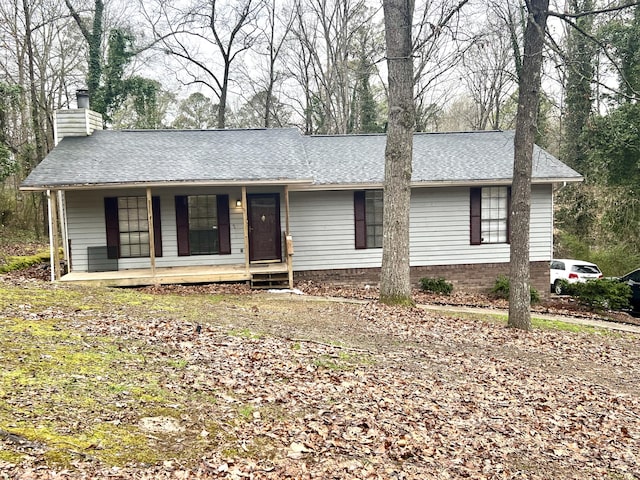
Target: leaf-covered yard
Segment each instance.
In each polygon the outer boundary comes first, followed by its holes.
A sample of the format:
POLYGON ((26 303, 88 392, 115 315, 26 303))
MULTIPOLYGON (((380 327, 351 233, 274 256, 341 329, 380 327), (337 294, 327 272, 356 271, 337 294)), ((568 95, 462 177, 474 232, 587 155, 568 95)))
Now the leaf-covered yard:
POLYGON ((539 328, 531 333, 512 331, 496 318, 460 317, 412 309, 394 309, 371 303, 328 302, 318 298, 262 294, 207 293, 196 289, 154 290, 91 289, 0 277, 0 478, 21 479, 113 478, 117 479, 208 478, 347 478, 414 479, 435 478, 591 478, 628 479, 640 477, 640 337, 584 328, 579 331, 539 328))

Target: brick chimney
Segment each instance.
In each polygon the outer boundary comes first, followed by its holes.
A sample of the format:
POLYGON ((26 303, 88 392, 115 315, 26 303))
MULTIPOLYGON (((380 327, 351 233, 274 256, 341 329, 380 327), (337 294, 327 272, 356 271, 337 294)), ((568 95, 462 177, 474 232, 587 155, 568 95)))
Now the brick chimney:
POLYGON ((103 130, 102 115, 89 109, 89 95, 87 90, 78 90, 76 93, 77 109, 63 109, 59 110, 54 113, 54 123, 55 127, 54 134, 54 143, 57 145, 63 137, 74 136, 89 136, 96 130, 103 130))

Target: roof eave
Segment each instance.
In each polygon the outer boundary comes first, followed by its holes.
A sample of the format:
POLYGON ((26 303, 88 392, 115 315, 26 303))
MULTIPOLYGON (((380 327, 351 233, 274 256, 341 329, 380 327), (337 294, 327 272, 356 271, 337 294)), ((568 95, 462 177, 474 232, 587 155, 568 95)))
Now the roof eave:
MULTIPOLYGON (((411 183, 411 188, 446 187, 493 186, 512 185, 512 178, 506 179, 488 179, 468 180, 416 181, 411 183)), ((367 183, 335 183, 313 184, 297 185, 289 189, 292 191, 311 191, 334 190, 351 190, 374 189, 379 189, 383 187, 383 182, 369 182, 367 183)), ((548 178, 536 178, 532 179, 532 184, 537 185, 564 183, 578 183, 583 181, 584 177, 550 177, 548 178)))
POLYGON ((21 185, 19 190, 26 191, 67 190, 95 190, 133 188, 138 188, 142 187, 147 188, 173 187, 188 186, 198 187, 205 186, 211 187, 244 186, 265 186, 288 185, 297 185, 312 184, 312 179, 275 179, 271 180, 226 180, 222 181, 218 180, 214 181, 208 180, 180 181, 149 182, 101 183, 79 184, 54 184, 32 185, 21 185))

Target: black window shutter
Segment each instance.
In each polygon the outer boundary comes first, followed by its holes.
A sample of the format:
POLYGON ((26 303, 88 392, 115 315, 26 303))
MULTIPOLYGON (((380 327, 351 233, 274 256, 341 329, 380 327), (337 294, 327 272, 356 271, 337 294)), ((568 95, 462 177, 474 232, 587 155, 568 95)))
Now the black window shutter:
POLYGON ((354 207, 355 229, 355 249, 367 249, 366 238, 366 223, 365 200, 365 191, 354 191, 354 207))
POLYGON ((228 195, 217 195, 217 216, 218 224, 219 246, 219 254, 231 254, 230 229, 229 200, 228 195))
POLYGON ((152 199, 152 210, 154 230, 154 235, 155 257, 162 257, 162 244, 161 221, 160 198, 161 197, 155 196, 152 199))
POLYGON ((189 233, 188 208, 188 196, 175 196, 176 229, 177 233, 177 238, 178 256, 190 256, 189 233))
POLYGON ((119 229, 118 206, 118 201, 117 197, 104 197, 105 219, 106 231, 107 253, 107 257, 110 259, 115 259, 119 258, 119 229))
POLYGON ((507 239, 507 243, 510 243, 511 229, 510 221, 511 217, 511 187, 507 187, 507 215, 506 219, 507 239))
POLYGON ((473 245, 478 245, 482 243, 481 230, 481 188, 470 188, 470 243, 473 245))

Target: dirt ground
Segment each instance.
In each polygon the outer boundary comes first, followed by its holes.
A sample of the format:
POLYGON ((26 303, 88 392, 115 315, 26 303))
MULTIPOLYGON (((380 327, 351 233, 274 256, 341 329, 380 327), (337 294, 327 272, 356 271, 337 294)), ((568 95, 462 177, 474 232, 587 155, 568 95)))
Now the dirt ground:
MULTIPOLYGON (((140 289, 95 289, 52 285, 27 275, 0 276, 0 360, 4 366, 0 384, 0 479, 74 479, 79 478, 154 479, 184 478, 335 479, 516 478, 539 479, 640 478, 639 336, 586 328, 538 328, 529 333, 513 331, 498 320, 382 306, 373 300, 358 303, 328 301, 318 298, 248 291, 244 286, 165 287, 140 289)), ((366 299, 377 294, 370 289, 350 290, 307 284, 299 286, 309 293, 366 299)), ((474 294, 459 294, 451 299, 421 298, 424 302, 500 302, 474 294)))

